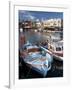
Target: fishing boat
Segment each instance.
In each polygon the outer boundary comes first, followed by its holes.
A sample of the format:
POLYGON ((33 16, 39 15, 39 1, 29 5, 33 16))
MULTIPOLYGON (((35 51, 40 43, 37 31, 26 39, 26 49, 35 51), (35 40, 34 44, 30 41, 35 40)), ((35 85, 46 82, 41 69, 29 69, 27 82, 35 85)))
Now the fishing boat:
POLYGON ((52 56, 46 52, 46 51, 39 47, 35 45, 33 45, 28 42, 29 43, 25 44, 25 53, 26 53, 28 53, 24 55, 26 55, 23 60, 24 60, 25 63, 29 65, 27 66, 31 67, 29 68, 32 69, 43 75, 45 77, 47 73, 51 68, 52 58, 52 56), (26 52, 26 51, 27 51, 28 52, 26 52))
POLYGON ((53 54, 54 58, 56 58, 58 60, 63 60, 63 40, 55 42, 51 43, 48 43, 48 47, 49 53, 53 54))

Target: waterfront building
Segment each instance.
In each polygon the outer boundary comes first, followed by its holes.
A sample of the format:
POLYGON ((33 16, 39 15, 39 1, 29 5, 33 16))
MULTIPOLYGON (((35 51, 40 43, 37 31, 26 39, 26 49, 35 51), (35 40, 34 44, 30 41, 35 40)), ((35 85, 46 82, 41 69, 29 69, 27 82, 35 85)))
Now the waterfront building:
POLYGON ((44 28, 48 28, 53 27, 53 28, 57 27, 61 28, 62 24, 62 20, 59 18, 57 19, 52 19, 44 20, 43 23, 44 28))
POLYGON ((37 29, 41 30, 41 23, 37 18, 36 23, 36 25, 37 29))
POLYGON ((28 29, 32 28, 32 22, 30 21, 23 21, 19 23, 19 28, 28 29))

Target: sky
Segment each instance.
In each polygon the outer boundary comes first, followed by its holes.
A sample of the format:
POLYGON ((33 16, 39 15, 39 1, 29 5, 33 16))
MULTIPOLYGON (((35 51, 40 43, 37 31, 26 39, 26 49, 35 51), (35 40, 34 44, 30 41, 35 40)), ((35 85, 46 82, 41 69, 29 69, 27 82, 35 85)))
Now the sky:
POLYGON ((38 20, 39 21, 49 19, 54 19, 55 17, 55 19, 59 18, 63 19, 63 12, 50 12, 36 11, 31 11, 19 10, 19 19, 20 21, 27 20, 38 20))

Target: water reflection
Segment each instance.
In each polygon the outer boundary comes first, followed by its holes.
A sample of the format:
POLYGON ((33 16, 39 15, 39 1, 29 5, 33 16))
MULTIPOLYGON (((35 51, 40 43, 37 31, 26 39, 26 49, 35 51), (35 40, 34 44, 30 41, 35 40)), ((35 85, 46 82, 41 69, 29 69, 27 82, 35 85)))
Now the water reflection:
POLYGON ((43 32, 34 32, 34 30, 28 30, 27 32, 27 29, 24 33, 25 37, 26 37, 26 41, 30 41, 28 42, 33 43, 44 41, 47 40, 51 40, 51 39, 55 41, 56 39, 57 41, 61 39, 62 34, 58 32, 45 33, 43 32))

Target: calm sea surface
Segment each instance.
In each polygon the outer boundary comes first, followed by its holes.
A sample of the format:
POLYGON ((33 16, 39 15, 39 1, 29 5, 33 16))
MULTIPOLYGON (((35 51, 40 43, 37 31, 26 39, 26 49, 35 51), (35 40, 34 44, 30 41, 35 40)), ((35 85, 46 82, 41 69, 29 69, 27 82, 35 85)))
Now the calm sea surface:
POLYGON ((46 33, 42 32, 34 32, 33 30, 29 30, 24 32, 27 42, 28 41, 31 43, 42 42, 40 41, 50 40, 50 35, 52 39, 55 39, 60 40, 60 38, 61 34, 57 32, 55 33, 56 32, 51 33, 47 33, 46 31, 46 33))

